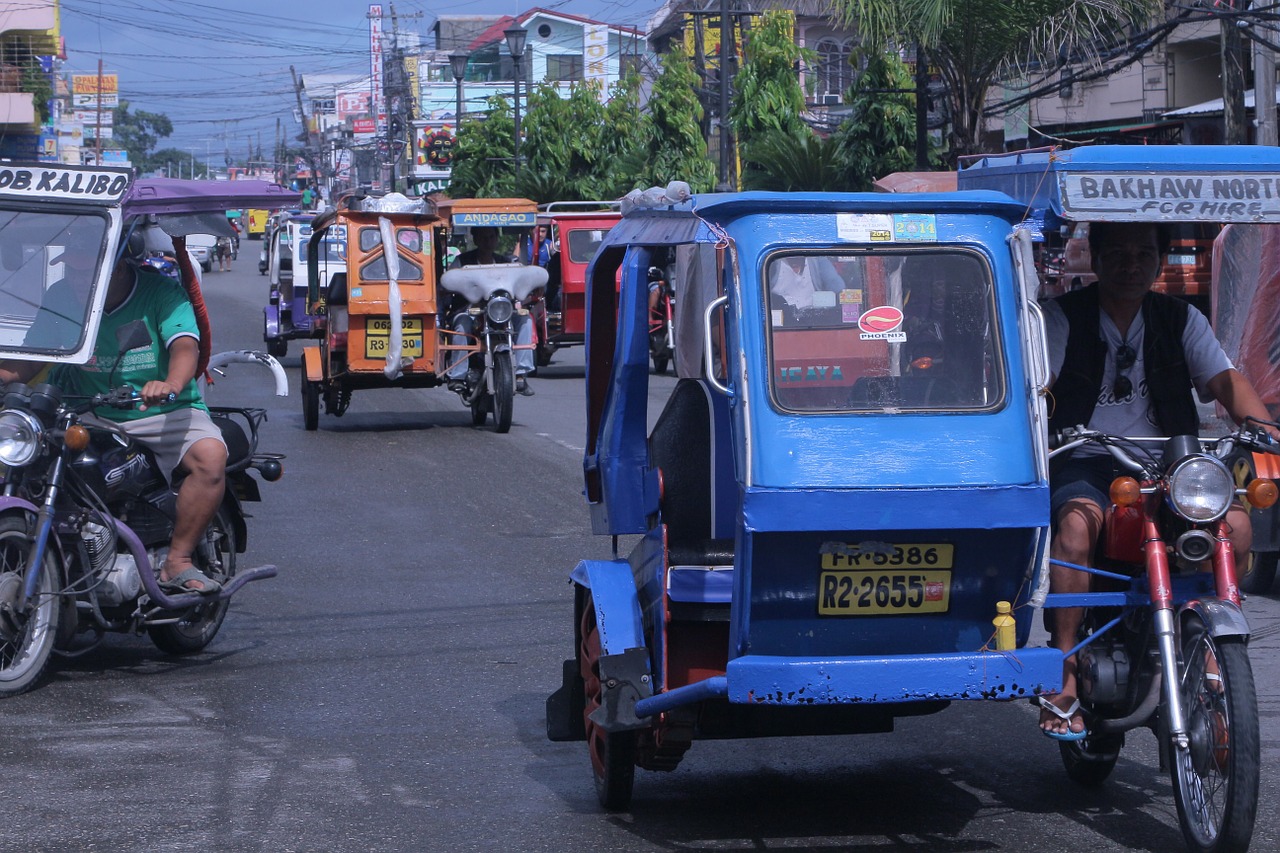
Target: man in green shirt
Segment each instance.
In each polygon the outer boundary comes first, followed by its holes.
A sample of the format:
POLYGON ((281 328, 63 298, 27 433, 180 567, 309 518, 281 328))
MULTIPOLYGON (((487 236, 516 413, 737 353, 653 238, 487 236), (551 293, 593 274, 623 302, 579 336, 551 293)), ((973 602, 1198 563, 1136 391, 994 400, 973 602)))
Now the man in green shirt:
MULTIPOLYGON (((195 381, 199 352, 199 334, 193 310, 183 289, 171 279, 121 258, 112 273, 93 355, 85 365, 58 367, 52 380, 68 394, 90 396, 127 383, 143 400, 136 409, 121 410, 105 407, 84 419, 91 424, 95 418, 124 431, 151 450, 163 475, 170 481, 175 470, 186 474, 177 491, 176 518, 169 553, 160 573, 160 583, 176 591, 216 593, 221 586, 194 567, 191 557, 196 545, 220 505, 224 490, 226 447, 201 398, 195 381), (151 335, 151 346, 118 354, 116 329, 135 320, 144 321, 151 335)), ((45 366, 39 362, 9 362, 0 368, 0 381, 28 381, 45 366)), ((41 335, 42 330, 33 325, 30 335, 41 335)))

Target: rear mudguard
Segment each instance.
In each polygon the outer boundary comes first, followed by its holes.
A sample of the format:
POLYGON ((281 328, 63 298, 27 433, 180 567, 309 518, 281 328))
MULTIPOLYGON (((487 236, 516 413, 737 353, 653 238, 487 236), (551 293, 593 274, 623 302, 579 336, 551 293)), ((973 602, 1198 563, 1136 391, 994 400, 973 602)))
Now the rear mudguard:
POLYGON ((601 645, 600 674, 602 689, 601 706, 591 716, 592 721, 608 732, 648 728, 652 723, 638 717, 634 711, 637 702, 652 695, 653 682, 649 651, 644 640, 640 605, 629 562, 623 560, 580 562, 571 575, 574 582, 590 590, 601 645))
POLYGON ((1188 602, 1179 609, 1178 620, 1180 626, 1184 626, 1188 616, 1193 614, 1201 620, 1212 637, 1217 638, 1238 636, 1247 640, 1250 635, 1250 629, 1246 618, 1241 609, 1233 603, 1216 598, 1203 598, 1188 602))
POLYGON ((324 380, 323 366, 321 359, 321 348, 317 346, 308 346, 303 348, 302 357, 302 362, 304 373, 309 381, 320 382, 324 380))

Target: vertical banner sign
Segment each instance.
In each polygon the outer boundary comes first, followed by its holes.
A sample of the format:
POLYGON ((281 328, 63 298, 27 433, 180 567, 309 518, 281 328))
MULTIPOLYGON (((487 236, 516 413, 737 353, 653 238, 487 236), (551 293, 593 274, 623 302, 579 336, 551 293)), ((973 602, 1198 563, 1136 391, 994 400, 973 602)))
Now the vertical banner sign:
POLYGON ((370 5, 368 15, 370 23, 370 71, 373 106, 373 115, 380 120, 385 114, 383 66, 382 25, 382 7, 378 5, 370 5))
POLYGON ((410 90, 410 102, 412 106, 410 118, 421 115, 421 91, 419 75, 419 56, 404 56, 404 62, 405 70, 410 90))
POLYGON ((607 97, 608 65, 608 45, 609 39, 608 26, 593 24, 584 26, 584 76, 586 81, 590 82, 594 81, 598 87, 598 97, 603 102, 607 97))

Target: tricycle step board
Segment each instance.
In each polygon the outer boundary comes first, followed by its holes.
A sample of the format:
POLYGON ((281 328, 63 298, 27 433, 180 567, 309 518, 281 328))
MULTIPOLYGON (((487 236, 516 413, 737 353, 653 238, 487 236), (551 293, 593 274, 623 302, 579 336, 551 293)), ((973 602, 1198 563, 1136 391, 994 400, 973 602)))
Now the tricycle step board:
POLYGON ((667 576, 667 590, 669 599, 674 602, 714 604, 728 604, 732 602, 733 579, 733 565, 708 566, 694 565, 674 565, 669 568, 667 576))

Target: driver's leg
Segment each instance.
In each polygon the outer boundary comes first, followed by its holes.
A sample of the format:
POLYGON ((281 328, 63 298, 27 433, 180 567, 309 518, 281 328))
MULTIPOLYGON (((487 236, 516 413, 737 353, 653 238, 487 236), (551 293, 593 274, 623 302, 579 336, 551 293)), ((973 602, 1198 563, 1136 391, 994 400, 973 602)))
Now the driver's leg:
MULTIPOLYGON (((214 516, 223 498, 227 455, 226 447, 221 441, 211 438, 201 438, 192 445, 182 458, 182 468, 189 472, 178 489, 175 524, 168 557, 162 569, 161 580, 168 581, 192 565, 192 555, 199 539, 214 516)), ((189 590, 198 591, 204 586, 195 580, 186 585, 189 590)))

